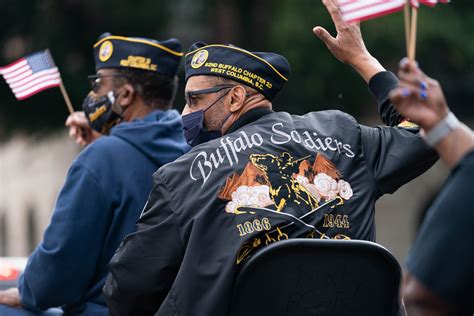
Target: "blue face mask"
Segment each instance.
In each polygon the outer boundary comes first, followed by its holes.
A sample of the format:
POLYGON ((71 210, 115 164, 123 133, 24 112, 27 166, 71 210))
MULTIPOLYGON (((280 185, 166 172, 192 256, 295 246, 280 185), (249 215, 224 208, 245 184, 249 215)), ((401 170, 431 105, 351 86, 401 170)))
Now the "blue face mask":
POLYGON ((184 133, 185 138, 188 144, 192 147, 196 146, 202 143, 218 138, 222 136, 220 131, 214 130, 206 130, 204 127, 204 110, 199 110, 183 116, 182 117, 184 133))
MULTIPOLYGON (((217 99, 204 110, 199 110, 186 115, 182 116, 184 135, 187 142, 191 147, 193 147, 211 140, 218 138, 222 136, 221 129, 217 130, 207 130, 204 126, 204 118, 205 112, 215 105, 218 101, 222 99, 228 92, 226 92, 217 99)), ((221 126, 222 127, 225 123, 232 113, 230 113, 225 119, 221 126)), ((224 86, 220 89, 226 88, 230 88, 233 86, 224 86)), ((210 90, 206 89, 208 91, 210 90)))

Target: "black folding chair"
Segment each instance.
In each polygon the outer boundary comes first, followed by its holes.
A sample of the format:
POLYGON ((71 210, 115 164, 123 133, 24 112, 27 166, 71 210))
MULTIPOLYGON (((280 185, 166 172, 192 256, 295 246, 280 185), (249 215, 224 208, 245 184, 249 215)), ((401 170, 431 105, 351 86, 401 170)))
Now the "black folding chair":
POLYGON ((289 239, 266 247, 246 262, 237 276, 229 316, 260 316, 264 315, 279 316, 338 316, 342 315, 359 316, 386 316, 399 315, 399 289, 401 270, 397 261, 387 249, 375 243, 365 241, 345 240, 289 239))

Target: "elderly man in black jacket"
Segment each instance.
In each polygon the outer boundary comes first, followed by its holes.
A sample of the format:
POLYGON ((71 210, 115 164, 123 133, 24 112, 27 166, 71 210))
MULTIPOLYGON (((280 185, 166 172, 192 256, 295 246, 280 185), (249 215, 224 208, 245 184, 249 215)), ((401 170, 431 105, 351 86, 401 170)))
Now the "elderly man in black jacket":
POLYGON ((335 23, 338 34, 335 38, 321 27, 313 29, 338 59, 353 66, 368 83, 378 102, 382 118, 389 127, 369 127, 361 125, 351 116, 339 111, 312 112, 302 116, 272 110, 272 100, 288 79, 290 68, 286 58, 273 53, 252 52, 230 45, 195 43, 186 56, 186 106, 183 112, 186 139, 195 147, 186 155, 158 170, 154 177, 155 184, 138 224, 138 231, 126 237, 110 264, 111 273, 104 289, 112 315, 226 315, 236 274, 240 266, 259 249, 280 240, 290 238, 322 238, 375 240, 374 204, 381 195, 392 192, 430 167, 437 158, 416 133, 399 127, 402 118, 393 108, 388 97, 388 92, 398 84, 395 76, 385 70, 365 49, 358 26, 344 23, 336 6, 331 0, 323 0, 335 23))

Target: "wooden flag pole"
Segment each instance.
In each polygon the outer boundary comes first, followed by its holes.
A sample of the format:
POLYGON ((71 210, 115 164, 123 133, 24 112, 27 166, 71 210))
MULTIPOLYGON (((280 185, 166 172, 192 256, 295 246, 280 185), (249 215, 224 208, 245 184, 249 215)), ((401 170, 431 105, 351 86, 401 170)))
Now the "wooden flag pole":
POLYGON ((407 56, 409 55, 410 39, 410 0, 406 0, 404 10, 404 22, 405 32, 406 48, 406 52, 407 56))
POLYGON ((71 102, 66 90, 62 81, 61 79, 60 85, 60 89, 62 93, 64 99, 66 103, 68 109, 71 115, 72 114, 74 113, 74 109, 71 102))
POLYGON ((417 25, 417 19, 418 11, 416 7, 415 6, 412 10, 411 19, 410 36, 410 40, 409 53, 408 55, 409 59, 413 60, 415 59, 416 51, 416 45, 417 25))

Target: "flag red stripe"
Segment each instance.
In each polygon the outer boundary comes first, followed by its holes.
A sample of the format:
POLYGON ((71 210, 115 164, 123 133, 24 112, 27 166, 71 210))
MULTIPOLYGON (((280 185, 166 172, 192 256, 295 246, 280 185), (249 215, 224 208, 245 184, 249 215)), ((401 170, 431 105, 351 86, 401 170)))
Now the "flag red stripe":
POLYGON ((340 9, 342 13, 344 19, 348 22, 362 21, 379 16, 386 15, 397 11, 402 9, 405 4, 405 0, 389 0, 383 1, 364 0, 360 1, 350 1, 340 2, 340 9))
POLYGON ((366 3, 359 2, 361 3, 355 2, 350 3, 352 4, 347 4, 342 7, 341 10, 345 14, 351 13, 355 11, 364 10, 373 7, 379 6, 384 3, 380 2, 366 3), (348 9, 345 8, 348 7, 348 9))
POLYGON ((434 7, 436 5, 437 1, 433 1, 419 0, 419 2, 431 7, 434 7))
MULTIPOLYGON (((16 65, 22 62, 24 62, 25 65, 27 62, 25 58, 22 58, 18 60, 9 64, 9 65, 2 67, 0 67, 0 74, 2 74, 2 75, 14 70, 16 65)), ((19 67, 18 65, 17 67, 19 67)))
POLYGON ((13 84, 18 81, 19 81, 32 74, 33 73, 31 69, 30 68, 26 68, 25 71, 19 74, 12 79, 5 79, 6 81, 9 85, 13 84))
POLYGON ((23 94, 15 95, 18 100, 23 100, 37 93, 38 92, 45 90, 49 88, 56 87, 60 85, 60 80, 56 80, 49 82, 45 82, 44 85, 39 86, 35 89, 31 91, 30 90, 27 94, 23 94))
POLYGON ((339 0, 339 7, 341 11, 343 17, 345 21, 350 22, 362 21, 384 15, 387 15, 400 10, 405 6, 407 0, 339 0))
POLYGON ((15 77, 26 71, 31 69, 32 68, 28 65, 25 65, 7 74, 4 74, 3 76, 5 80, 10 80, 15 79, 15 77))
POLYGON ((33 80, 27 84, 15 89, 12 89, 13 93, 17 94, 30 89, 46 81, 58 79, 59 78, 59 74, 57 73, 55 74, 48 74, 37 78, 33 78, 33 80))
POLYGON ((381 16, 390 14, 401 10, 401 8, 395 8, 387 11, 379 12, 369 15, 364 16, 356 19, 350 20, 347 21, 350 22, 360 22, 374 18, 381 16))
POLYGON ((13 83, 9 83, 10 87, 12 90, 17 88, 23 85, 27 85, 28 84, 32 81, 38 78, 49 75, 57 74, 59 75, 57 67, 52 69, 49 69, 38 72, 23 79, 15 82, 13 83))

